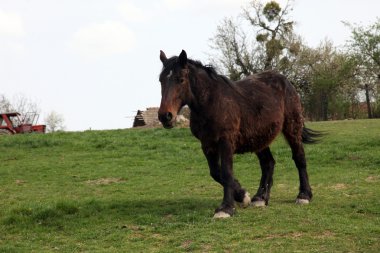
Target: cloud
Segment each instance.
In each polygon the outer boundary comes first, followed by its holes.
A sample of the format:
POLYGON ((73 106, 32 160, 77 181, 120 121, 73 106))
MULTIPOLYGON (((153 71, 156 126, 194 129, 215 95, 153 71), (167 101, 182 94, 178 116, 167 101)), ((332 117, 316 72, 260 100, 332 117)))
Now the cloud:
POLYGON ((123 1, 118 7, 118 9, 119 11, 126 20, 131 21, 139 22, 148 20, 149 18, 149 14, 145 11, 135 5, 130 1, 129 0, 127 1, 123 1))
POLYGON ((116 21, 107 21, 102 23, 89 25, 78 30, 73 36, 69 43, 69 47, 85 57, 94 58, 116 54, 121 54, 129 52, 133 48, 136 43, 136 37, 133 31, 132 31, 124 24, 120 22, 116 21))
POLYGON ((15 13, 7 12, 4 11, 0 9, 0 36, 15 37, 21 37, 25 35, 25 31, 23 26, 23 22, 21 16, 15 13))

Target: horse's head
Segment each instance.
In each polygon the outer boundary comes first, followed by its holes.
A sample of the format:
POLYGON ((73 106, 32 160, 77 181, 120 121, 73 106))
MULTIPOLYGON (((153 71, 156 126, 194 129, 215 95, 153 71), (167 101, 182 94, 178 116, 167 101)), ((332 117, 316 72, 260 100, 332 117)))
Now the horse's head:
POLYGON ((181 54, 177 57, 172 57, 168 59, 163 51, 160 51, 160 59, 163 64, 163 68, 159 78, 161 85, 161 104, 158 113, 158 118, 165 128, 171 128, 173 127, 178 113, 183 106, 189 103, 191 94, 189 76, 189 71, 186 51, 182 50, 181 54))

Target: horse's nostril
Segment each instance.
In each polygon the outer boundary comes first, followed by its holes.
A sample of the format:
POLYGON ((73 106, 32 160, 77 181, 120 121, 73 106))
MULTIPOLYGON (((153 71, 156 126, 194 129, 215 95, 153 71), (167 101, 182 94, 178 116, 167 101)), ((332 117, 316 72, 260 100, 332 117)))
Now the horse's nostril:
POLYGON ((166 116, 166 120, 169 121, 171 121, 173 117, 172 113, 171 112, 167 112, 165 116, 166 116))
POLYGON ((171 112, 167 112, 165 113, 159 114, 158 116, 159 120, 163 123, 169 123, 173 118, 173 114, 171 112))

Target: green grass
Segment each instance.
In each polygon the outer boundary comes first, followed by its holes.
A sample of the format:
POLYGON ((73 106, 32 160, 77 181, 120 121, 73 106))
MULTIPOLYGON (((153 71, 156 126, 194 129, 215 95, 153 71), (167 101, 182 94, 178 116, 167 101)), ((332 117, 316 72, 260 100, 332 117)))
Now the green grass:
MULTIPOLYGON (((380 248, 380 120, 351 121, 308 123, 308 127, 329 133, 320 144, 306 146, 310 182, 314 193, 314 199, 309 206, 296 206, 294 201, 298 191, 298 175, 291 159, 290 150, 281 137, 270 148, 277 162, 270 204, 267 208, 238 209, 235 217, 225 220, 212 220, 213 211, 220 203, 222 196, 222 188, 211 179, 198 141, 193 137, 188 129, 137 129, 32 135, 0 136, 0 252, 377 252, 380 248)), ((236 175, 245 188, 254 194, 259 182, 260 174, 257 158, 250 154, 236 156, 234 166, 236 175)))

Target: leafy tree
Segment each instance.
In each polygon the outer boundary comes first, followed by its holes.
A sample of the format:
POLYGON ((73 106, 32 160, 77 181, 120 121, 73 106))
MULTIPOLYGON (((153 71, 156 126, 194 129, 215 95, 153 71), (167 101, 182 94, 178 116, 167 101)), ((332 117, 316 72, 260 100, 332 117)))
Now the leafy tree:
POLYGON ((315 48, 304 47, 300 53, 297 61, 294 67, 294 71, 293 75, 300 76, 297 88, 302 98, 306 113, 309 119, 318 120, 327 120, 330 118, 338 119, 350 117, 354 117, 350 113, 350 105, 357 100, 357 90, 353 89, 352 78, 355 71, 356 63, 349 55, 337 50, 330 41, 324 41, 319 47, 315 48))
POLYGON ((281 7, 276 1, 270 1, 264 5, 259 1, 255 0, 251 2, 250 8, 243 9, 244 16, 250 23, 256 32, 256 41, 261 44, 265 51, 264 64, 264 69, 266 70, 276 68, 280 63, 282 61, 286 59, 286 53, 292 54, 294 49, 294 36, 293 31, 294 21, 290 21, 289 15, 292 8, 289 0, 283 9, 281 7))
MULTIPOLYGON (((311 48, 306 45, 299 36, 293 32, 294 22, 290 17, 293 1, 288 1, 283 8, 275 1, 270 1, 264 4, 259 0, 254 0, 244 9, 240 19, 225 18, 218 27, 215 35, 211 40, 215 55, 213 55, 214 63, 226 72, 232 80, 237 80, 254 73, 265 70, 275 69, 286 75, 298 91, 304 104, 305 113, 309 119, 316 120, 339 119, 358 116, 358 112, 360 97, 360 89, 369 90, 371 98, 376 95, 373 77, 378 75, 369 75, 369 70, 374 71, 379 56, 378 49, 378 41, 376 36, 372 34, 372 40, 368 39, 366 49, 370 49, 373 54, 364 53, 359 50, 363 42, 355 37, 354 50, 346 52, 338 51, 330 41, 324 41, 318 48, 311 48), (359 54, 364 54, 366 60, 359 60, 359 54), (365 69, 367 74, 358 74, 365 69), (372 76, 372 80, 368 81, 368 76, 372 76), (359 88, 356 83, 363 83, 359 88), (356 66, 367 66, 360 69, 356 66), (353 54, 353 51, 362 53, 353 54), (364 63, 372 61, 372 64, 364 63)), ((368 29, 352 27, 355 31, 355 36, 359 35, 363 31, 368 35, 368 30, 373 31, 380 28, 376 25, 368 29)))
POLYGON ((379 107, 380 103, 378 86, 380 77, 380 18, 378 18, 376 22, 373 24, 366 26, 344 22, 347 27, 351 30, 351 38, 347 44, 348 51, 354 55, 358 63, 357 77, 358 87, 364 91, 368 112, 368 118, 372 118, 374 115, 371 106, 371 101, 375 99, 379 107))

